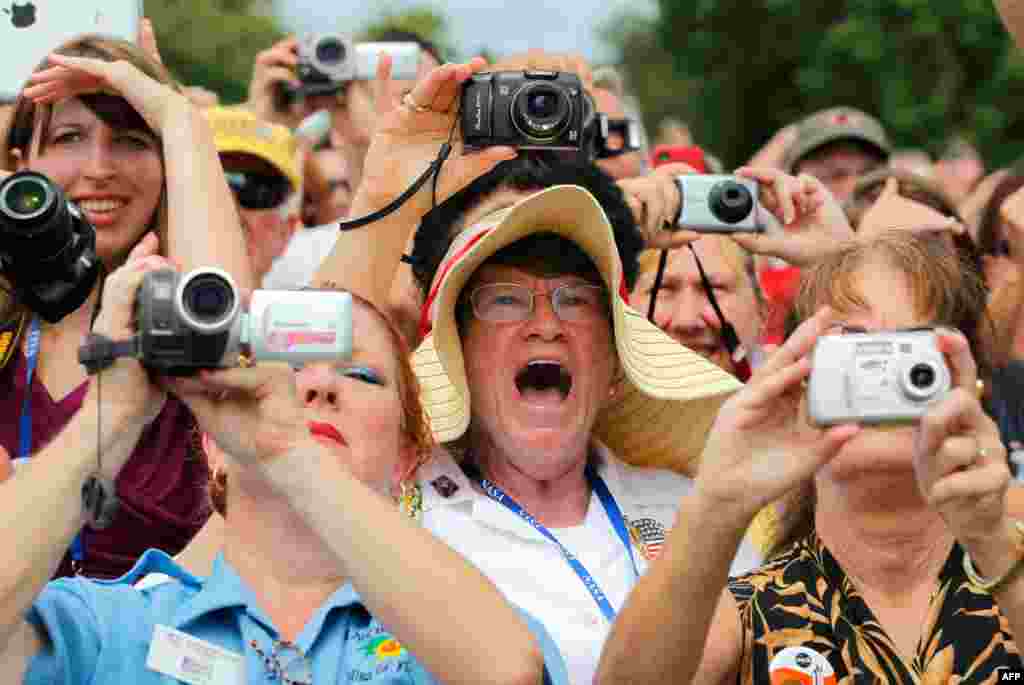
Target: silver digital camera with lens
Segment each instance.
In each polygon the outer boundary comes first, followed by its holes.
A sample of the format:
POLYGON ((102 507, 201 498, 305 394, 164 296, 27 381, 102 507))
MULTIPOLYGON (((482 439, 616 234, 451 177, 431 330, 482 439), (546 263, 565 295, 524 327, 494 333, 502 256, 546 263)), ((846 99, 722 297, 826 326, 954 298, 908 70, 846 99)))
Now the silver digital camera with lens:
POLYGON ((421 48, 414 42, 355 42, 344 35, 327 33, 306 36, 298 45, 297 75, 301 85, 294 89, 279 83, 276 99, 278 108, 283 109, 299 98, 314 95, 324 95, 340 92, 347 83, 356 80, 371 80, 375 78, 380 54, 388 54, 392 59, 391 78, 397 80, 413 80, 417 79, 421 48))
POLYGON ((765 230, 758 218, 758 184, 755 180, 725 175, 694 175, 679 175, 675 180, 680 193, 682 205, 677 227, 681 229, 712 233, 759 232, 765 230))
POLYGON ((270 360, 297 363, 348 359, 352 350, 352 296, 347 292, 255 290, 247 311, 243 310, 240 294, 229 274, 217 268, 201 268, 182 275, 170 269, 147 273, 136 296, 135 311, 138 330, 138 355, 143 365, 167 375, 192 375, 200 369, 237 366, 242 354, 255 361, 270 360))
POLYGON ((847 333, 823 336, 818 339, 812 355, 812 369, 808 385, 807 400, 810 420, 817 425, 824 426, 853 422, 873 424, 911 422, 918 419, 952 389, 951 373, 937 344, 935 332, 929 329, 862 333, 847 333))

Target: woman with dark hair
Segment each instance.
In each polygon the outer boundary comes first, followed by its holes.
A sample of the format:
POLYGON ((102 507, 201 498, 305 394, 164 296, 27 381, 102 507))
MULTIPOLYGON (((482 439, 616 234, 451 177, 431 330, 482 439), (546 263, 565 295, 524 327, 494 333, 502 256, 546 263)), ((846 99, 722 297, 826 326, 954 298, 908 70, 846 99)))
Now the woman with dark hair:
MULTIPOLYGON (((233 202, 205 118, 176 88, 166 70, 143 50, 126 41, 86 35, 63 45, 39 67, 16 103, 15 113, 0 155, 9 169, 37 171, 55 182, 95 229, 97 255, 102 265, 100 279, 81 307, 53 323, 44 320, 22 303, 23 320, 16 350, 0 373, 0 413, 11 418, 0 425, 0 458, 28 459, 50 441, 80 409, 91 385, 76 355, 95 315, 104 272, 113 272, 139 242, 150 242, 185 269, 216 265, 231 273, 242 287, 252 286, 247 254, 233 202)), ((175 554, 202 525, 209 511, 204 495, 207 466, 189 447, 196 423, 186 405, 170 398, 139 437, 134 453, 115 484, 122 504, 112 525, 102 530, 86 526, 55 571, 58 577, 75 573, 111 578, 125 573, 148 547, 156 546, 175 554)))

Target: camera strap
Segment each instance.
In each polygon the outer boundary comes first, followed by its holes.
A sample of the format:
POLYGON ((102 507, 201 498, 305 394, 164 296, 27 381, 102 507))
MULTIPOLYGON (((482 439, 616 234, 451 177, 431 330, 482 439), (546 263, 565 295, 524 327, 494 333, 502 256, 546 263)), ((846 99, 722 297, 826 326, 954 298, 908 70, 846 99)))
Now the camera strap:
POLYGON ((84 344, 79 348, 78 355, 79 362, 83 365, 90 376, 108 368, 119 358, 136 358, 138 354, 138 342, 135 337, 122 341, 114 341, 99 334, 91 333, 86 337, 84 344))
MULTIPOLYGON (((32 451, 32 385, 39 355, 41 336, 41 325, 38 317, 33 316, 30 320, 25 350, 26 360, 25 383, 24 395, 19 424, 19 438, 18 459, 27 460, 31 457, 32 451)), ((85 557, 86 547, 80 531, 72 541, 70 552, 73 568, 77 571, 80 567, 85 557)))

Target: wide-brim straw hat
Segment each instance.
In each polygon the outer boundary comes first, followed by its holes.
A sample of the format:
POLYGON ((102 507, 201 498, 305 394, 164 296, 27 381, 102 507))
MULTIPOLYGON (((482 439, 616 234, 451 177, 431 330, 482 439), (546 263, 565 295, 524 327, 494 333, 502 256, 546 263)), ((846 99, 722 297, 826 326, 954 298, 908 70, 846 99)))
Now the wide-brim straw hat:
POLYGON ((425 338, 413 356, 413 366, 421 386, 422 400, 435 439, 442 444, 461 438, 470 424, 472 403, 467 382, 463 354, 456 321, 456 308, 460 293, 477 269, 499 250, 533 233, 552 232, 578 245, 595 264, 609 293, 615 343, 624 378, 613 402, 599 414, 594 434, 622 460, 635 465, 663 467, 692 474, 715 416, 727 396, 741 387, 739 381, 715 364, 677 342, 628 305, 622 267, 611 224, 597 200, 582 187, 563 185, 537 192, 509 208, 492 213, 458 234, 440 265, 423 308, 422 329, 425 338))

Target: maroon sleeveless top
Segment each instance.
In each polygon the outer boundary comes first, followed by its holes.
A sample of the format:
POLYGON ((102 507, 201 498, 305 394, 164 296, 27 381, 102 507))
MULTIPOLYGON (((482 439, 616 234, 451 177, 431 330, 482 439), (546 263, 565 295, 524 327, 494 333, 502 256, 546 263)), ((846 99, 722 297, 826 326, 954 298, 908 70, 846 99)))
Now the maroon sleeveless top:
MULTIPOLYGON (((205 459, 195 446, 196 422, 188 407, 174 397, 169 397, 156 420, 145 429, 129 460, 118 475, 116 486, 121 505, 113 524, 105 530, 95 530, 85 526, 81 533, 85 554, 80 573, 99 578, 116 578, 127 572, 148 548, 159 548, 173 555, 180 551, 204 524, 211 511, 206 489, 209 472, 205 459)), ((31 389, 32 452, 36 453, 64 428, 81 406, 90 380, 84 382, 60 401, 54 402, 35 373, 31 389)), ((23 351, 12 356, 6 367, 0 371, 0 424, 0 443, 13 458, 18 456, 20 415, 26 391, 25 382, 26 359, 23 351)), ((66 554, 55 577, 73 575, 70 555, 66 554)), ((95 455, 96 445, 82 444, 82 449, 95 455)))

